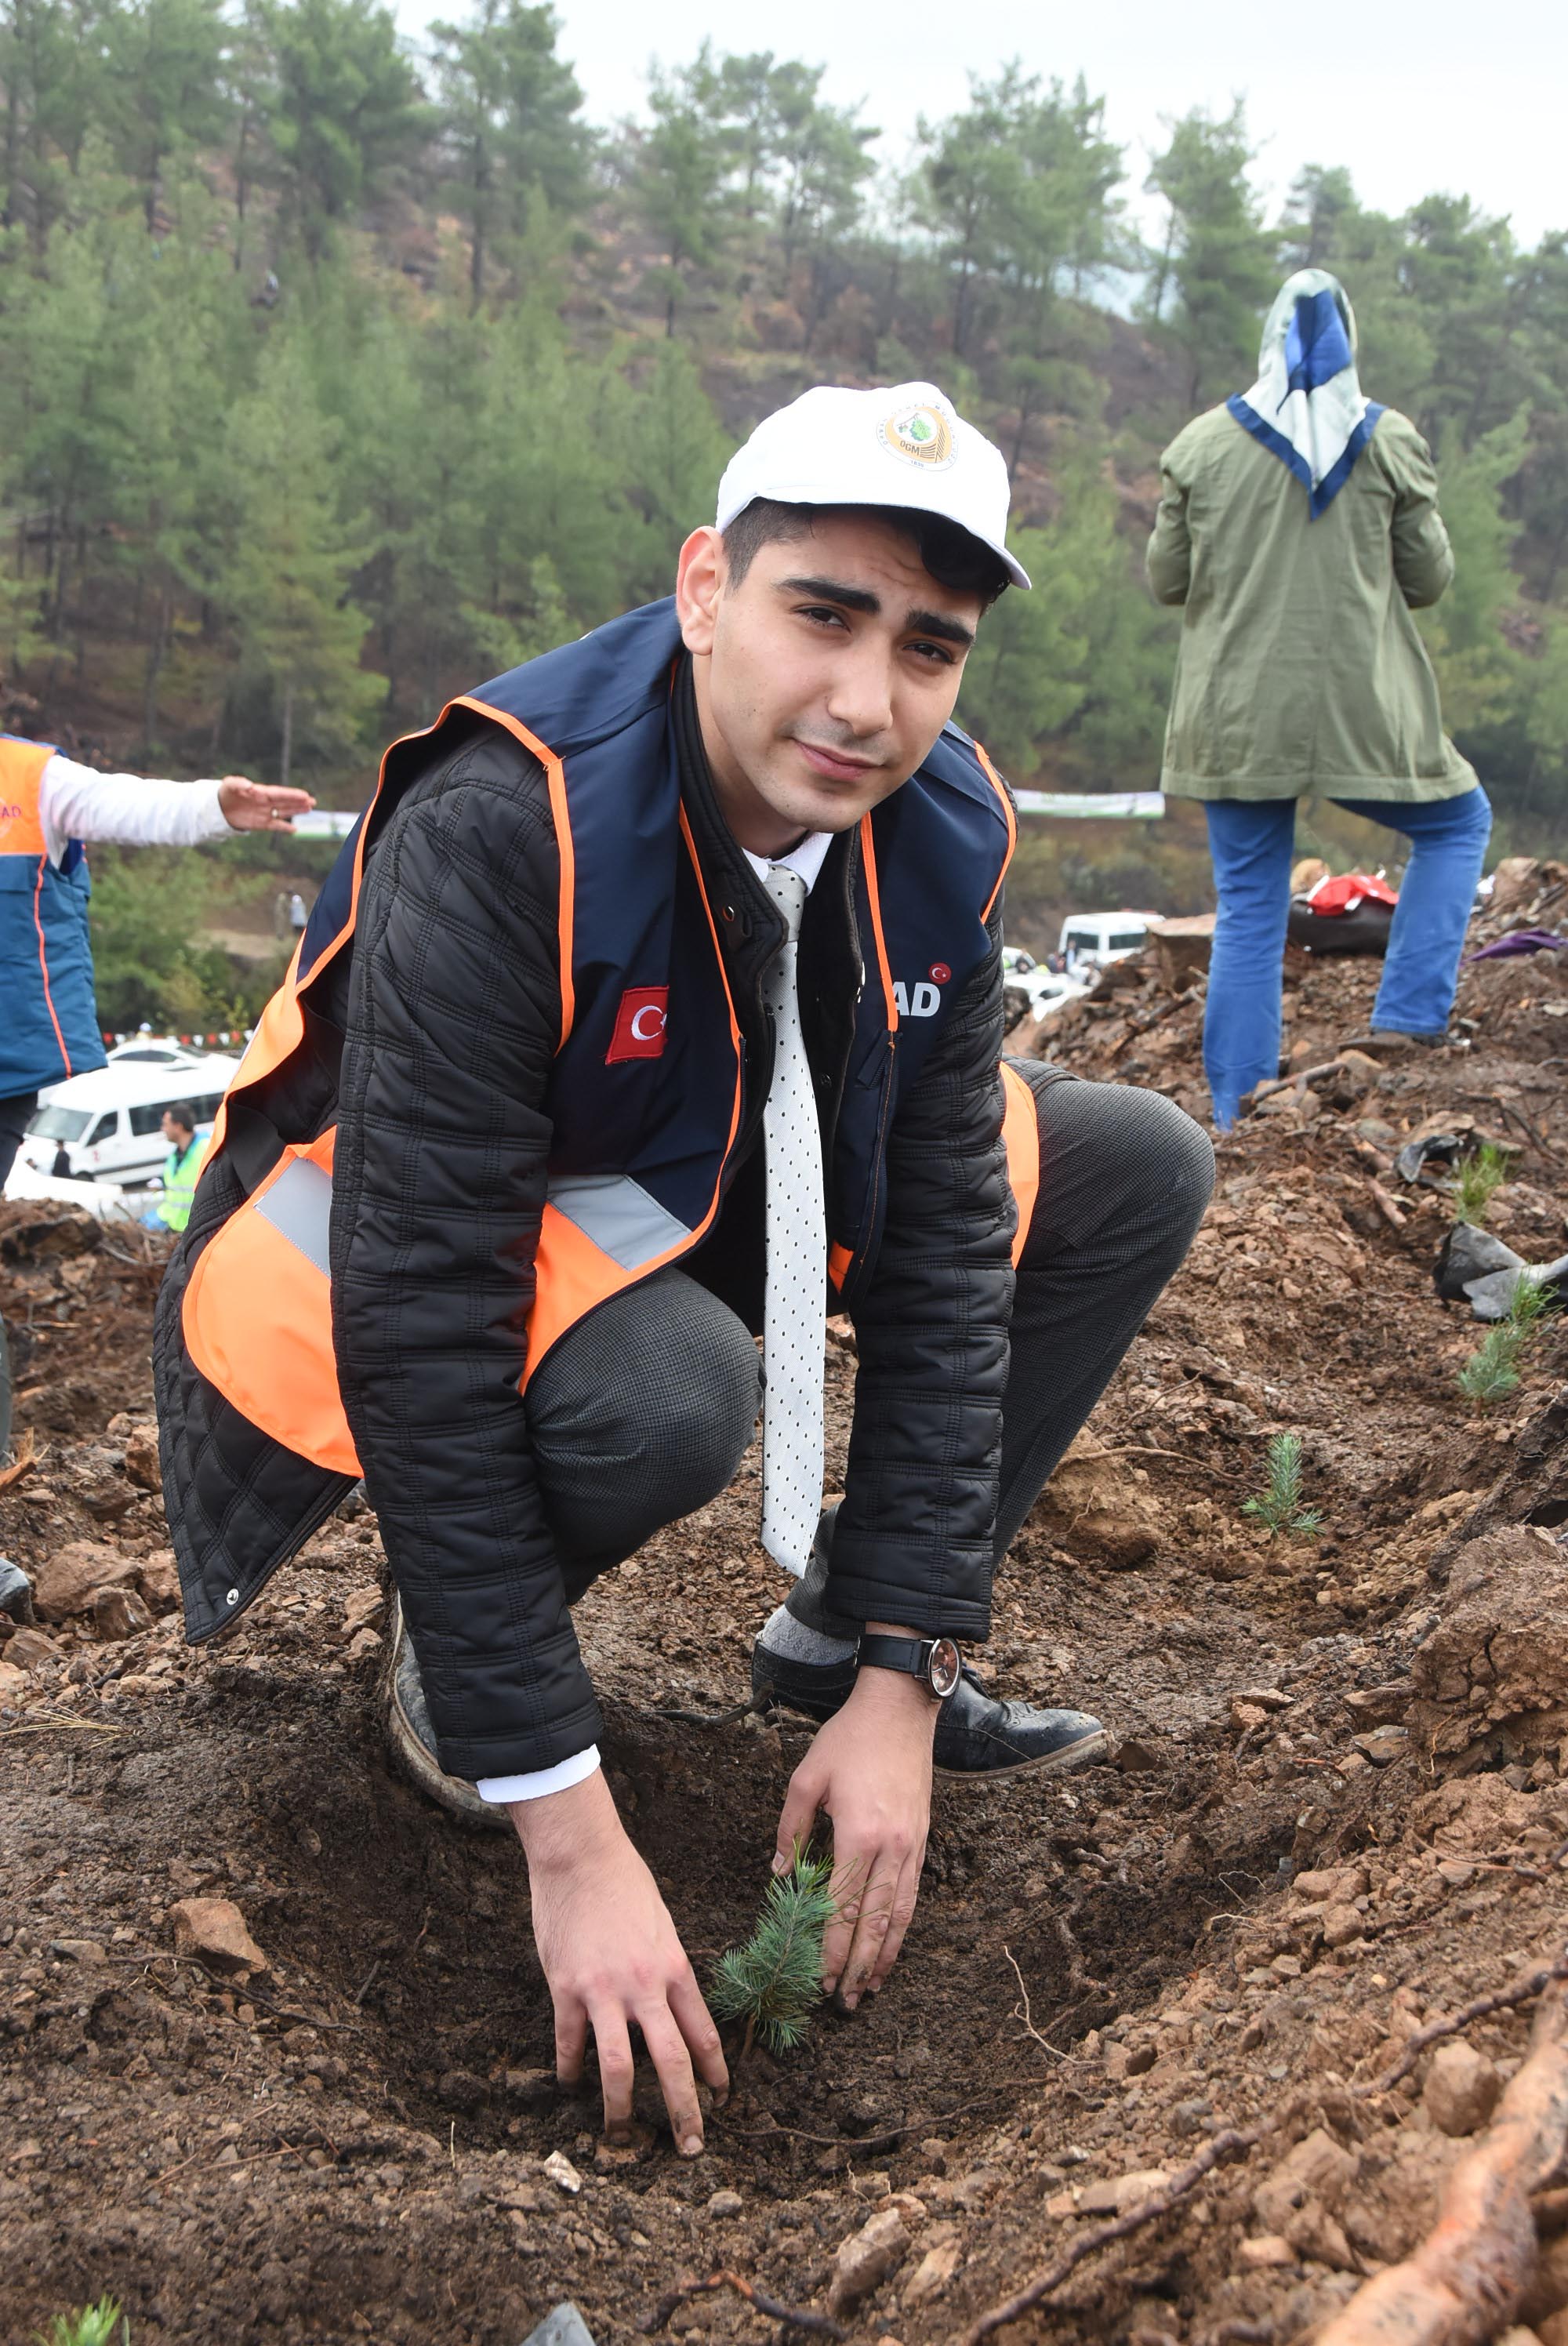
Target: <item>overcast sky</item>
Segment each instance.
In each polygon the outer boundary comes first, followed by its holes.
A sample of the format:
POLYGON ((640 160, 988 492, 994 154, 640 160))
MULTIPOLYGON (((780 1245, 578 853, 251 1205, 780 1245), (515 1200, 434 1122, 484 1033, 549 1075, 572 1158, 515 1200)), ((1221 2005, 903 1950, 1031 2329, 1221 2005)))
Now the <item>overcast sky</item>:
MULTIPOLYGON (((1223 111, 1241 93, 1261 156, 1259 183, 1274 200, 1304 162, 1348 165, 1364 202, 1396 212, 1433 189, 1467 193, 1489 211, 1509 214, 1523 241, 1568 224, 1568 8, 1562 0, 1412 0, 1308 8, 1211 0, 1080 0, 1072 7, 1043 6, 1032 0, 925 0, 902 11, 888 0, 799 0, 777 12, 721 5, 721 0, 556 0, 563 41, 598 123, 640 110, 650 56, 679 64, 708 36, 721 50, 764 50, 827 66, 825 92, 837 104, 866 100, 864 119, 884 128, 883 157, 901 160, 917 116, 952 112, 965 101, 968 73, 987 75, 1016 54, 1029 70, 1070 80, 1082 68, 1094 94, 1106 97, 1111 134, 1125 146, 1135 189, 1161 140, 1161 118, 1202 105, 1223 111)), ((402 30, 416 35, 432 17, 464 15, 462 0, 395 0, 402 30)))

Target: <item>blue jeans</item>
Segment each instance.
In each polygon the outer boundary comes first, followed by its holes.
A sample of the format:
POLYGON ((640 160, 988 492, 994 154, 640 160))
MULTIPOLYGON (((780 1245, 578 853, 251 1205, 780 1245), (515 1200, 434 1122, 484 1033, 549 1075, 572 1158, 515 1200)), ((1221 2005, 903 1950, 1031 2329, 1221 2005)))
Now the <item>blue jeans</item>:
MULTIPOLYGON (((1244 1095, 1278 1072, 1281 1035, 1281 981, 1297 806, 1294 800, 1205 801, 1217 903, 1204 1027, 1204 1056, 1217 1127, 1229 1128, 1244 1095)), ((1492 809, 1480 786, 1455 798, 1422 803, 1335 800, 1349 812, 1401 832, 1412 843, 1371 1019, 1374 1026, 1422 1035, 1446 1032, 1470 913, 1491 831, 1492 809)))

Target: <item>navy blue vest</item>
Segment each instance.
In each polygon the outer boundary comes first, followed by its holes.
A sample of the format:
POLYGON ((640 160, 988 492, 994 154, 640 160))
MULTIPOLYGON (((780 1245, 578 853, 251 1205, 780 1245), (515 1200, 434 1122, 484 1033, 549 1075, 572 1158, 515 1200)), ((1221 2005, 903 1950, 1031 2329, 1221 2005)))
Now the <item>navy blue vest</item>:
MULTIPOLYGON (((723 908, 708 903, 683 821, 669 692, 682 643, 672 601, 644 607, 486 684, 454 705, 489 714, 548 754, 564 868, 562 984, 566 1017, 545 1104, 553 1124, 549 1197, 558 1214, 625 1274, 640 1275, 697 1243, 716 1211, 739 1112, 739 1043, 715 928, 723 908)), ((829 1179, 830 1260, 847 1307, 874 1260, 883 1217, 885 1137, 905 1087, 916 1080, 969 976, 989 951, 986 922, 1010 854, 1014 829, 1006 793, 968 737, 950 725, 919 770, 861 824, 855 910, 865 971, 829 1179)), ((315 905, 300 954, 300 985, 351 915, 356 842, 351 840, 315 905)), ((411 768, 391 756, 374 811, 379 818, 411 768)), ((417 737, 426 764, 433 737, 417 737)))
POLYGON ((52 752, 49 747, 0 735, 0 998, 5 1008, 0 1025, 0 1098, 24 1095, 106 1064, 95 1005, 88 913, 91 885, 81 843, 71 842, 59 868, 46 855, 39 801, 43 771, 52 752))

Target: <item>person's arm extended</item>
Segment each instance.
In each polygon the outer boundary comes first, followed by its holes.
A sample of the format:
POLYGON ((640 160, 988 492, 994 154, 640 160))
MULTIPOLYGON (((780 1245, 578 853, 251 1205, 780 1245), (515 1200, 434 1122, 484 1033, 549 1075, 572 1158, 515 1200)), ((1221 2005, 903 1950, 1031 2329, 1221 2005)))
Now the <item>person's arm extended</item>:
MULTIPOLYGON (((991 951, 968 984, 889 1136, 887 1217, 875 1270, 855 1316, 860 1361, 845 1494, 836 1523, 826 1605, 879 1632, 980 1637, 987 1634, 1016 1220, 1003 1145, 1001 906, 991 919, 991 951)), ((791 1780, 779 1824, 774 1866, 780 1871, 820 1810, 832 1816, 838 1914, 824 1940, 823 1982, 850 2005, 881 1985, 898 1954, 915 1906, 929 1822, 936 1705, 918 1680, 872 1668, 862 1671, 844 1706, 820 1729, 791 1780)))
MULTIPOLYGON (((413 1641, 443 1768, 471 1780, 528 1774, 570 1761, 594 1745, 599 1726, 542 1499, 519 1391, 551 1133, 544 1098, 560 1030, 557 917, 559 863, 542 773, 518 749, 486 728, 411 786, 371 857, 361 894, 342 1061, 332 1223, 334 1325, 346 1411, 413 1641)), ((555 2010, 562 2077, 576 2077, 588 2024, 598 2037, 607 2121, 629 2114, 628 2024, 636 2021, 657 2064, 678 2141, 700 2140, 690 2055, 712 2085, 725 2082, 718 2039, 657 1888, 623 1830, 602 1772, 510 1809, 528 1859, 535 1935, 555 2010)))
POLYGON ((1191 542, 1187 511, 1188 484, 1173 466, 1180 443, 1173 444, 1162 459, 1162 493, 1145 561, 1151 589, 1159 603, 1176 607, 1186 602, 1191 579, 1191 542))
POLYGON ((1381 456, 1395 494, 1391 527, 1393 572, 1407 607, 1421 608, 1436 604, 1454 579, 1455 566, 1448 534, 1439 510, 1437 476, 1428 444, 1408 419, 1391 413, 1381 420, 1372 440, 1372 448, 1381 456))
POLYGON ((55 752, 45 770, 41 790, 41 811, 50 860, 58 862, 68 841, 130 845, 188 846, 219 836, 228 829, 289 830, 294 814, 307 811, 315 802, 307 791, 255 783, 237 775, 207 781, 186 782, 98 772, 55 752))

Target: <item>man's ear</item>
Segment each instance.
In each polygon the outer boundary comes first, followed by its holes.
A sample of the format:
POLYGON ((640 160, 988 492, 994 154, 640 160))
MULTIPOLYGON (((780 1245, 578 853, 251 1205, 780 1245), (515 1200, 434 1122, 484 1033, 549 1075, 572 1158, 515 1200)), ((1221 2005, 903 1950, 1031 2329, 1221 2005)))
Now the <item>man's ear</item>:
POLYGON ((705 656, 712 651, 718 608, 728 571, 720 532, 708 525, 694 530, 682 546, 677 561, 676 601, 685 648, 695 656, 705 656))

